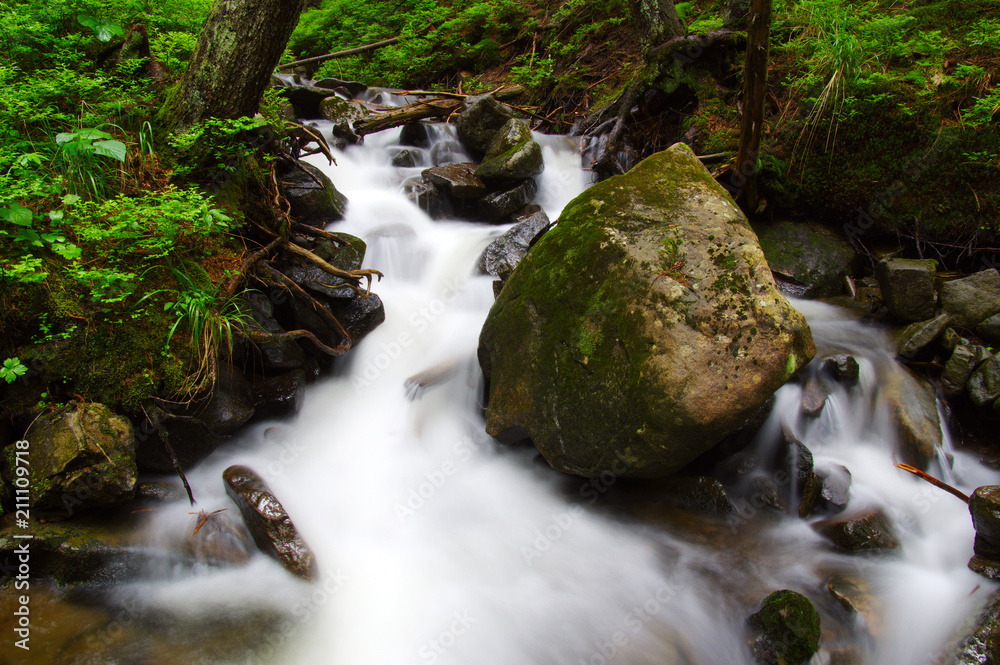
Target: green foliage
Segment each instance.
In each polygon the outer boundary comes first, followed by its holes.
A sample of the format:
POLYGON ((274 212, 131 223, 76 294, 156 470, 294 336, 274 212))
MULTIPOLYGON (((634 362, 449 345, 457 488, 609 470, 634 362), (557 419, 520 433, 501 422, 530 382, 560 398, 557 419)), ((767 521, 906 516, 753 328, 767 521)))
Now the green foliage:
POLYGON ((27 373, 28 369, 17 357, 5 359, 2 367, 0 367, 0 378, 4 379, 7 383, 13 383, 19 377, 27 373))

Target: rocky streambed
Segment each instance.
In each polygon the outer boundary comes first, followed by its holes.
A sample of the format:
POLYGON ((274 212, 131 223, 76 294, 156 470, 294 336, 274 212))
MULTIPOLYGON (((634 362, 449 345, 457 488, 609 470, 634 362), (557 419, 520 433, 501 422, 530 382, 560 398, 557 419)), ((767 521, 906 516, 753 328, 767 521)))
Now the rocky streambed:
MULTIPOLYGON (((354 241, 329 245, 303 238, 310 251, 358 268, 364 260, 387 274, 376 303, 293 264, 280 268, 344 322, 340 296, 361 323, 346 333, 359 345, 332 365, 333 376, 302 390, 317 345, 306 339, 247 350, 269 384, 297 372, 282 398, 256 402, 260 389, 237 362, 221 374, 228 388, 208 401, 228 428, 215 430, 209 446, 192 433, 194 414, 171 412, 138 429, 102 405, 76 404, 36 421, 23 439, 32 444, 32 517, 72 519, 23 527, 5 514, 0 546, 9 560, 24 532, 34 536, 31 575, 37 661, 238 662, 512 662, 801 662, 813 656, 835 662, 971 662, 996 626, 989 612, 973 628, 961 623, 987 604, 993 583, 967 569, 974 553, 987 577, 994 568, 992 503, 977 499, 976 533, 963 502, 892 467, 897 459, 921 468, 970 493, 997 475, 954 447, 938 387, 959 410, 993 409, 992 355, 987 342, 997 271, 944 281, 931 264, 887 260, 868 279, 851 249, 809 250, 830 233, 754 229, 686 146, 679 145, 585 191, 577 145, 531 133, 502 103, 490 97, 465 100, 456 128, 434 124, 372 134, 355 147, 337 118, 316 128, 344 141, 336 168, 316 159, 301 190, 327 207, 295 207, 296 214, 354 241), (193 508, 170 475, 139 477, 138 468, 169 472, 163 430, 199 502, 193 508), (786 298, 781 291, 844 297, 857 312, 786 298), (241 403, 289 420, 256 422, 228 394, 251 395, 241 403), (864 295, 878 289, 883 308, 873 312, 864 295), (143 450, 161 454, 155 467, 143 450)), ((256 325, 269 334, 307 328, 327 347, 341 342, 316 311, 249 295, 256 325)), ((17 445, 5 449, 6 506, 16 500, 17 445)), ((340 101, 370 93, 341 86, 340 101)))

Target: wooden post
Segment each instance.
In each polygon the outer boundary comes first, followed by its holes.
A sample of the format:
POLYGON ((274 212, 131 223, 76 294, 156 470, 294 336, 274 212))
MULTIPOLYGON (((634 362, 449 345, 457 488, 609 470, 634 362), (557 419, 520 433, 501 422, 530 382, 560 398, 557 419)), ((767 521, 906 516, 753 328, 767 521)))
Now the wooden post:
POLYGON ((767 89, 767 74, 769 47, 769 34, 771 19, 772 0, 751 0, 747 32, 748 40, 746 53, 743 110, 739 150, 736 165, 737 169, 733 182, 744 191, 747 211, 752 213, 758 206, 757 177, 757 165, 767 89))

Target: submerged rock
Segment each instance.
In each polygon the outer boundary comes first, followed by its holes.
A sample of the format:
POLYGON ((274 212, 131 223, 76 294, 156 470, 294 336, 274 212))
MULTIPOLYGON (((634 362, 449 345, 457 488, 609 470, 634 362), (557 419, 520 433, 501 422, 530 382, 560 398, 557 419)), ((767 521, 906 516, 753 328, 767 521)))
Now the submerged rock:
POLYGON ((973 620, 971 630, 964 637, 945 661, 946 665, 991 665, 1000 662, 1000 591, 994 591, 990 596, 987 605, 973 620))
POLYGON ((889 259, 879 263, 876 269, 876 275, 884 303, 893 317, 902 322, 912 322, 930 319, 935 315, 936 297, 934 287, 934 277, 936 269, 936 262, 932 260, 902 259, 889 259))
POLYGON ((130 502, 134 497, 137 479, 133 426, 125 417, 115 414, 104 404, 74 402, 53 412, 41 414, 26 431, 24 439, 30 442, 30 450, 19 450, 14 443, 3 451, 3 475, 9 482, 17 476, 17 468, 28 469, 30 482, 27 494, 32 510, 51 519, 67 519, 82 512, 130 502))
POLYGON ((313 553, 304 542, 285 510, 264 481, 253 470, 241 465, 234 465, 227 468, 223 475, 227 493, 238 506, 247 527, 259 549, 278 561, 290 572, 307 580, 312 580, 316 573, 313 553))
POLYGON ((488 316, 480 338, 479 359, 489 383, 486 430, 503 441, 530 437, 553 468, 589 477, 613 468, 617 475, 655 477, 673 473, 732 433, 816 352, 805 319, 780 295, 747 220, 686 145, 678 144, 651 157, 625 175, 596 184, 567 205, 557 226, 543 236, 515 269, 488 316))
POLYGON ((750 642, 754 661, 761 665, 800 665, 808 660, 818 651, 821 632, 820 617, 811 601, 801 594, 790 590, 780 590, 772 593, 764 600, 760 609, 748 618, 747 623, 750 629, 750 642))

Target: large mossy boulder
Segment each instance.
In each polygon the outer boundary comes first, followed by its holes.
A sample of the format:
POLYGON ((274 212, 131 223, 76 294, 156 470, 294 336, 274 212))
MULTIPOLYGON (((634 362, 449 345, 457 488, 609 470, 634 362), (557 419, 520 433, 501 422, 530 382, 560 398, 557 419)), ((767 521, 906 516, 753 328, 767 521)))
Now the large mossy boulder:
POLYGON ((474 152, 481 154, 485 152, 495 136, 513 116, 512 110, 507 106, 499 101, 491 94, 467 97, 462 105, 461 111, 457 119, 456 126, 459 138, 464 145, 474 152))
POLYGON ((14 444, 4 451, 3 467, 4 477, 11 481, 18 475, 17 466, 28 468, 30 506, 36 513, 50 519, 67 519, 79 513, 130 502, 134 496, 137 479, 133 426, 127 418, 113 413, 107 406, 98 403, 84 404, 74 402, 65 407, 39 416, 27 430, 24 439, 29 442, 27 449, 18 450, 14 444), (18 453, 27 464, 19 464, 18 453))
POLYGON ((489 383, 486 429, 503 442, 530 438, 553 468, 591 478, 609 470, 618 475, 653 477, 672 474, 740 427, 769 396, 816 353, 806 320, 779 294, 753 231, 736 205, 685 145, 678 144, 645 160, 630 172, 596 184, 568 204, 554 229, 543 235, 515 269, 494 305, 481 332, 479 358, 489 383))
POLYGON ((1000 273, 994 269, 987 269, 963 278, 945 282, 940 288, 940 299, 942 308, 951 315, 953 324, 957 327, 973 330, 981 323, 990 317, 1000 312, 1000 273))
POLYGON ((923 321, 935 317, 936 295, 934 287, 934 278, 936 270, 936 261, 927 259, 888 259, 879 263, 875 272, 883 300, 890 313, 897 320, 905 322, 923 321))

